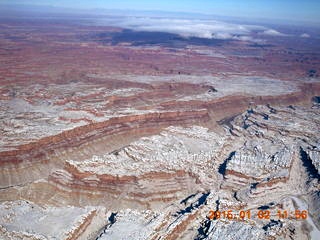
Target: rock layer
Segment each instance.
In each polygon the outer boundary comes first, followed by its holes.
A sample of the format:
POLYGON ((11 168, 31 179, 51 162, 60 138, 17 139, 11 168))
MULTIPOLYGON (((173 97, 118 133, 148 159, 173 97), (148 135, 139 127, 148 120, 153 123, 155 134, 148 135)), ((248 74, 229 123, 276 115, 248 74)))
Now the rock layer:
MULTIPOLYGON (((90 206, 102 206, 112 211, 103 231, 93 230, 94 234, 99 240, 120 237, 142 239, 215 239, 219 236, 225 236, 233 230, 228 239, 249 237, 263 239, 291 238, 306 239, 319 233, 319 174, 317 154, 319 127, 319 107, 274 107, 269 105, 254 107, 224 123, 225 130, 224 134, 210 131, 206 128, 198 126, 186 127, 168 127, 159 134, 141 138, 119 149, 84 160, 66 159, 61 169, 52 170, 48 178, 24 186, 2 189, 2 200, 15 200, 19 192, 22 199, 27 199, 41 205, 48 204, 59 206, 74 205, 78 207, 90 206), (232 210, 234 219, 224 218, 209 220, 207 216, 211 209, 222 211, 232 210), (308 218, 302 221, 294 219, 295 210, 308 211, 308 218), (268 209, 271 213, 271 219, 259 219, 257 213, 262 209, 268 209), (238 214, 241 211, 251 211, 252 217, 241 221, 238 214), (290 212, 292 218, 280 218, 277 214, 278 210, 290 212), (120 234, 120 229, 125 225, 129 227, 120 234)), ((70 231, 71 236, 76 236, 79 231, 70 231)), ((91 220, 86 224, 80 226, 91 225, 95 222, 91 220)), ((6 235, 8 230, 3 230, 2 234, 6 235)))

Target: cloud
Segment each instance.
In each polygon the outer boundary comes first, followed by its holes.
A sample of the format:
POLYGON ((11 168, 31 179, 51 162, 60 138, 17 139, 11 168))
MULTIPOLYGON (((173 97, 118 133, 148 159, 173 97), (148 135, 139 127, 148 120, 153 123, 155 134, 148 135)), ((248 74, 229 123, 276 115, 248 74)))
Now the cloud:
POLYGON ((284 34, 276 30, 272 29, 268 29, 259 34, 270 36, 289 36, 286 34, 284 34))
POLYGON ((228 23, 220 21, 211 20, 189 19, 166 18, 146 17, 121 17, 111 20, 109 19, 104 19, 104 24, 119 27, 130 29, 136 31, 164 32, 168 33, 177 34, 185 38, 194 37, 210 39, 235 40, 244 41, 263 42, 263 40, 254 38, 252 33, 257 33, 260 35, 285 36, 285 35, 275 30, 267 28, 263 26, 228 23))
POLYGON ((310 35, 306 33, 304 33, 300 35, 300 37, 305 38, 310 38, 310 35))

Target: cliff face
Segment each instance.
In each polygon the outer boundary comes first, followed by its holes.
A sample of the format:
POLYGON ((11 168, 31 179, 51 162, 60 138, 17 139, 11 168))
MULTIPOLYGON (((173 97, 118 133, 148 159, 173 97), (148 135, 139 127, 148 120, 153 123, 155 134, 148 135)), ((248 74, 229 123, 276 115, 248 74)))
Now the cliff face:
MULTIPOLYGON (((276 96, 272 95, 268 95, 270 90, 266 87, 265 94, 261 95, 255 94, 254 92, 251 94, 241 94, 239 93, 225 96, 223 95, 218 98, 208 99, 204 101, 200 99, 192 99, 184 101, 172 101, 161 103, 160 105, 168 109, 185 108, 186 106, 194 108, 205 108, 212 112, 212 116, 219 120, 225 117, 231 116, 235 114, 239 114, 244 111, 250 106, 261 105, 265 105, 267 104, 280 106, 297 105, 301 105, 310 104, 312 97, 320 94, 320 83, 316 82, 311 83, 305 83, 299 84, 299 87, 295 91, 289 92, 285 94, 281 94, 276 96)), ((244 83, 243 88, 247 87, 244 83)), ((274 87, 277 88, 276 84, 274 87)))
MULTIPOLYGON (((232 229, 237 229, 233 235, 240 239, 245 239, 249 236, 267 239, 271 236, 291 236, 293 228, 296 237, 303 238, 310 234, 303 231, 305 223, 292 218, 281 219, 281 223, 274 223, 267 219, 259 219, 256 214, 262 209, 267 209, 276 217, 277 210, 294 212, 298 209, 307 208, 309 216, 308 224, 315 226, 319 220, 319 176, 318 161, 319 107, 316 103, 313 107, 300 107, 294 106, 286 107, 260 106, 254 107, 228 121, 224 133, 217 133, 200 126, 184 127, 167 127, 158 134, 141 138, 115 151, 93 156, 86 160, 65 159, 64 164, 48 173, 49 177, 26 185, 2 189, 1 200, 16 200, 18 196, 41 205, 48 204, 59 207, 71 205, 83 208, 87 206, 102 206, 111 211, 109 220, 101 234, 95 232, 101 239, 113 237, 123 225, 130 226, 123 234, 127 236, 139 236, 143 239, 157 239, 161 236, 167 239, 189 239, 200 238, 209 239, 228 232, 232 229), (209 210, 232 211, 232 219, 224 218, 208 220, 209 210), (238 215, 240 210, 251 212, 253 218, 241 220, 238 215), (276 224, 274 228, 269 228, 270 223, 276 224)), ((88 229, 90 224, 99 219, 88 215, 74 230, 70 231, 70 237, 79 235, 82 229, 88 229)), ((165 117, 177 117, 171 113, 165 117)), ((8 234, 9 228, 2 233, 8 234)))
POLYGON ((234 152, 230 158, 225 161, 225 167, 223 188, 230 188, 234 189, 236 198, 243 202, 257 202, 257 200, 262 198, 266 201, 272 201, 274 195, 280 196, 286 192, 298 193, 309 201, 309 214, 317 217, 320 210, 318 202, 319 182, 318 155, 319 151, 318 147, 319 137, 319 106, 315 105, 310 109, 295 107, 280 108, 276 107, 266 106, 250 109, 245 113, 235 118, 232 123, 231 134, 238 136, 242 136, 248 139, 243 146, 234 152), (310 149, 305 152, 304 149, 310 149))
MULTIPOLYGON (((86 156, 95 153, 104 154, 105 149, 116 150, 116 142, 121 142, 120 146, 127 142, 125 139, 135 139, 135 137, 157 133, 164 127, 176 125, 204 124, 212 119, 219 119, 237 114, 246 107, 259 103, 293 104, 308 101, 320 91, 320 85, 316 83, 306 83, 301 85, 299 91, 277 96, 233 96, 215 97, 206 101, 198 100, 170 101, 166 102, 166 98, 177 93, 191 94, 193 89, 197 92, 210 89, 210 85, 201 84, 196 89, 194 84, 179 84, 166 85, 157 84, 151 87, 147 85, 138 86, 152 89, 162 94, 154 96, 154 98, 164 97, 164 93, 168 91, 164 100, 157 108, 171 109, 154 112, 150 110, 140 114, 128 114, 124 116, 112 117, 106 120, 87 124, 63 131, 57 134, 38 139, 33 142, 20 145, 14 150, 0 152, 1 161, 0 180, 2 188, 29 183, 49 176, 51 182, 57 185, 63 185, 58 176, 68 176, 71 180, 66 185, 85 189, 89 186, 97 187, 108 184, 103 180, 96 182, 92 180, 79 180, 77 175, 70 173, 69 169, 59 172, 61 168, 66 168, 64 161, 76 156, 84 160, 86 156), (111 143, 115 146, 108 148, 111 143)), ((288 148, 288 144, 279 142, 273 153, 263 154, 269 145, 275 145, 272 141, 263 140, 261 144, 262 148, 257 150, 253 143, 243 146, 243 150, 237 151, 230 161, 226 171, 229 187, 234 183, 238 185, 252 184, 257 188, 278 183, 284 183, 288 180, 290 168, 299 151, 295 149, 288 148), (266 170, 274 164, 273 158, 287 159, 283 167, 278 170, 278 175, 272 177, 272 181, 264 182, 263 180, 266 176, 260 174, 259 177, 240 171, 236 168, 230 167, 239 165, 243 168, 249 168, 251 161, 263 158, 270 163, 264 163, 266 170), (280 156, 279 151, 285 153, 280 156)), ((109 102, 116 105, 125 102, 132 104, 144 93, 139 93, 128 98, 124 98, 120 101, 109 102)), ((181 186, 190 181, 198 181, 185 171, 181 186)), ((231 117, 220 122, 230 126, 231 117)), ((231 132, 236 135, 237 125, 233 124, 231 132)), ((270 129, 275 128, 277 124, 270 124, 265 128, 270 129)), ((258 127, 264 127, 265 122, 256 122, 258 127)), ((167 181, 177 181, 173 176, 168 176, 167 181)), ((166 199, 175 198, 171 192, 166 199)), ((119 189, 126 188, 131 185, 124 184, 119 189)), ((266 116, 266 113, 257 113, 257 115, 266 116)), ((162 174, 155 169, 154 174, 162 174)), ((120 178, 111 182, 121 182, 120 178)), ((143 181, 136 178, 136 182, 143 181)), ((97 178, 93 173, 92 178, 97 178)), ((151 105, 151 109, 156 107, 151 105)))
POLYGON ((156 209, 172 201, 177 200, 189 194, 200 191, 208 187, 216 179, 215 175, 207 178, 216 166, 215 164, 205 167, 211 160, 224 152, 225 137, 209 132, 206 128, 198 127, 189 128, 175 127, 168 127, 159 135, 143 138, 117 151, 99 156, 95 156, 84 161, 70 160, 66 161, 63 168, 52 172, 48 178, 48 182, 44 181, 36 182, 23 190, 25 196, 29 196, 30 200, 42 202, 42 199, 48 199, 51 204, 84 206, 89 205, 101 205, 115 209, 128 206, 142 209, 146 207, 156 209), (39 195, 32 193, 41 189, 47 189, 39 195))
POLYGON ((120 177, 112 175, 99 175, 91 173, 85 178, 80 178, 72 173, 65 171, 58 170, 49 176, 49 189, 54 189, 58 192, 51 201, 53 202, 61 198, 65 194, 69 194, 69 199, 62 198, 62 201, 67 204, 74 204, 82 206, 87 204, 98 205, 104 205, 111 207, 115 210, 120 209, 124 206, 133 207, 138 209, 149 208, 158 208, 172 201, 176 201, 184 196, 202 190, 201 186, 197 186, 197 178, 182 170, 172 171, 170 173, 156 172, 151 172, 136 176, 124 176, 120 177))
MULTIPOLYGON (((208 111, 211 117, 217 120, 240 113, 246 109, 249 105, 266 104, 288 105, 305 103, 309 102, 312 97, 320 93, 320 83, 303 83, 298 91, 277 96, 248 96, 244 95, 226 96, 220 96, 216 97, 213 95, 211 99, 202 100, 188 99, 181 101, 171 100, 167 101, 168 99, 173 98, 182 93, 186 95, 191 94, 192 89, 196 92, 206 91, 213 86, 207 85, 199 85, 184 83, 172 84, 168 86, 159 84, 152 87, 155 92, 147 92, 139 93, 122 98, 115 96, 113 100, 108 100, 107 106, 119 107, 123 104, 128 105, 139 105, 138 100, 147 101, 152 95, 156 102, 163 98, 162 102, 149 106, 148 110, 145 114, 141 108, 141 114, 129 114, 127 113, 123 116, 109 117, 105 120, 98 120, 83 118, 71 119, 59 117, 60 120, 76 123, 80 122, 83 126, 72 126, 70 130, 65 129, 56 134, 51 134, 47 137, 41 137, 29 143, 17 145, 14 150, 4 150, 0 152, 1 164, 7 165, 20 163, 24 161, 39 159, 43 160, 55 150, 65 147, 76 147, 89 141, 100 138, 107 135, 115 135, 137 130, 150 129, 150 133, 154 129, 177 124, 185 124, 194 122, 198 123, 208 121, 208 111), (155 108, 165 110, 151 110, 155 108), (81 123, 85 120, 85 124, 81 123)), ((94 110, 86 109, 85 111, 89 112, 95 116, 102 116, 106 115, 94 110)), ((66 110, 74 112, 80 111, 81 109, 66 108, 66 110)), ((71 102, 76 99, 70 99, 63 104, 66 105, 71 102)), ((91 99, 82 97, 80 102, 91 99)), ((149 85, 146 89, 151 88, 149 85)))
POLYGON ((19 146, 17 150, 1 152, 0 154, 2 167, 1 172, 1 183, 3 187, 22 184, 28 181, 37 180, 40 176, 44 177, 48 172, 46 169, 50 161, 50 155, 54 155, 55 151, 62 151, 66 148, 74 148, 89 141, 110 135, 114 137, 121 134, 129 135, 137 130, 145 133, 157 131, 163 127, 178 124, 196 123, 208 121, 209 117, 207 112, 204 108, 203 110, 187 111, 177 111, 159 112, 146 114, 125 116, 113 118, 103 122, 94 123, 68 130, 56 135, 40 139, 39 141, 19 146), (25 178, 25 173, 32 169, 37 173, 30 178, 25 178), (12 172, 16 172, 16 177, 12 177, 12 172))
POLYGON ((55 148, 65 144, 74 144, 74 146, 81 144, 76 142, 71 143, 73 139, 81 138, 81 136, 89 137, 93 135, 93 132, 107 135, 110 134, 115 134, 127 131, 131 129, 146 127, 154 125, 164 126, 177 123, 185 123, 199 120, 202 121, 208 120, 208 114, 206 109, 203 110, 187 111, 178 112, 180 111, 159 112, 119 117, 115 117, 105 121, 96 123, 89 124, 72 129, 53 136, 43 138, 36 142, 19 146, 17 150, 0 152, 0 156, 3 160, 1 161, 2 165, 11 161, 6 159, 6 157, 20 155, 34 150, 38 148, 45 148, 51 145, 55 148))

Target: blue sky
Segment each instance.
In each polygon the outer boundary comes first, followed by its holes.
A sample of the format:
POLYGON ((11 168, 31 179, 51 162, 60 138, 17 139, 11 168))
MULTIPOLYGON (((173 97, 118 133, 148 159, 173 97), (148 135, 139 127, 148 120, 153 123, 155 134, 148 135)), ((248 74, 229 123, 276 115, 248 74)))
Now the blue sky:
POLYGON ((0 6, 5 3, 12 4, 16 3, 38 5, 49 5, 58 7, 77 8, 87 9, 96 8, 119 9, 148 10, 176 11, 183 12, 194 12, 217 15, 259 18, 282 19, 301 21, 305 21, 320 22, 320 0, 170 0, 160 0, 156 1, 148 0, 69 0, 0 0, 0 6))

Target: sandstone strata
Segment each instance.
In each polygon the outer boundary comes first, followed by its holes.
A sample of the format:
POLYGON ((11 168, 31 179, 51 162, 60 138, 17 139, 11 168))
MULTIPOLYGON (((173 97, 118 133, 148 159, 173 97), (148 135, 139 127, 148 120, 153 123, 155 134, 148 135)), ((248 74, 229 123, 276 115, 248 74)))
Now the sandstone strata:
MULTIPOLYGON (((49 204, 61 207, 65 205, 75 205, 79 207, 92 206, 103 206, 110 211, 102 229, 92 231, 98 239, 134 238, 139 239, 216 239, 224 235, 226 239, 243 238, 276 239, 280 237, 284 239, 296 238, 305 239, 318 235, 319 209, 319 174, 317 149, 319 129, 319 107, 276 107, 268 105, 254 107, 230 121, 224 121, 225 132, 214 132, 200 126, 184 127, 168 127, 159 134, 141 138, 117 150, 94 156, 87 160, 66 159, 61 168, 51 172, 48 178, 23 186, 3 189, 3 200, 17 200, 17 192, 22 193, 21 198, 41 204, 49 204), (304 221, 286 218, 281 220, 277 216, 277 210, 285 211, 308 210, 308 218, 304 221), (232 210, 236 219, 223 219, 209 220, 207 217, 210 209, 222 211, 232 210), (257 212, 261 209, 268 209, 271 213, 271 219, 258 219, 257 212), (240 210, 251 211, 253 218, 241 220, 237 214, 240 210), (119 231, 123 226, 127 226, 126 231, 119 231)), ((77 230, 70 230, 71 237, 76 235, 77 230)), ((4 236, 8 235, 7 230, 3 230, 4 236)), ((18 234, 24 234, 22 229, 18 234)))
POLYGON ((318 39, 311 37, 306 39, 291 37, 264 37, 267 44, 254 44, 249 41, 219 41, 218 45, 195 44, 184 38, 183 48, 169 47, 160 42, 153 45, 138 45, 134 40, 118 41, 112 37, 126 32, 119 28, 76 24, 69 19, 64 22, 41 18, 41 21, 19 20, 1 18, 0 53, 0 239, 147 239, 157 240, 194 239, 319 239, 320 206, 319 195, 319 104, 320 95, 318 39), (234 219, 208 219, 209 210, 233 211, 234 219), (308 210, 308 219, 294 220, 295 210, 308 210), (271 219, 258 219, 256 213, 261 210, 271 210, 271 219), (238 215, 240 210, 252 212, 252 218, 241 220, 238 215), (290 218, 279 219, 277 211, 290 211, 290 218))

